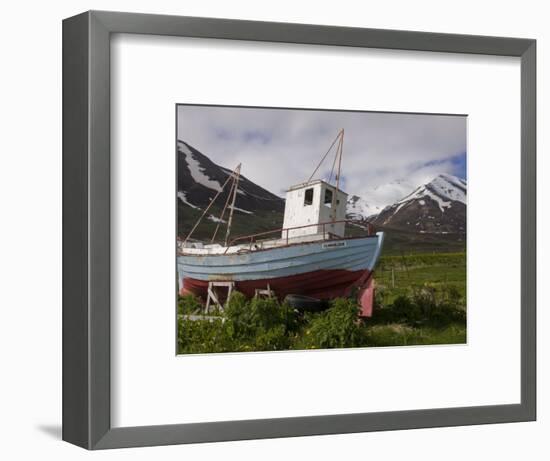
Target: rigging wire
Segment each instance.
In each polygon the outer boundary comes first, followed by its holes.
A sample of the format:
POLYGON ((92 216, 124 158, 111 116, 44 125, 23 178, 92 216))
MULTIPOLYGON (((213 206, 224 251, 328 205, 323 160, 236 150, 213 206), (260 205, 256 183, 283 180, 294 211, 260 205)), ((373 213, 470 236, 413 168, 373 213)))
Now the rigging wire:
POLYGON ((228 220, 226 233, 225 238, 224 245, 227 246, 231 229, 232 221, 234 212, 236 196, 240 174, 241 164, 239 164, 235 170, 236 176, 234 180, 234 184, 232 201, 228 220))
POLYGON ((224 207, 221 214, 219 218, 213 235, 211 239, 211 243, 215 242, 214 241, 220 226, 220 223, 223 222, 223 217, 224 215, 230 200, 233 190, 235 186, 235 180, 233 180, 224 207))
POLYGON ((338 148, 337 146, 337 151, 335 156, 334 157, 334 158, 330 174, 328 181, 329 185, 332 179, 332 176, 334 172, 335 167, 337 158, 338 156, 338 148))
POLYGON ((237 168, 228 177, 220 189, 211 201, 188 234, 183 242, 183 246, 187 242, 202 220, 208 211, 212 206, 216 200, 223 191, 225 187, 232 178, 234 178, 234 174, 238 167, 240 169, 240 163, 237 168))
POLYGON ((312 179, 313 177, 332 149, 339 138, 341 133, 340 131, 325 154, 311 175, 307 182, 308 184, 312 179))

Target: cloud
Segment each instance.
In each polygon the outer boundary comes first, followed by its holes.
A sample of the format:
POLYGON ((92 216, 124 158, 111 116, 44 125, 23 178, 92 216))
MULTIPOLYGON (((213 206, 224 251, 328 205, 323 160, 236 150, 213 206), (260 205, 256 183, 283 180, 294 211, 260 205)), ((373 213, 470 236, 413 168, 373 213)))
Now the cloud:
MULTIPOLYGON (((247 108, 179 105, 178 109, 177 132, 178 139, 184 140, 224 167, 233 168, 239 163, 243 164, 242 171, 249 179, 277 194, 283 195, 288 186, 307 180, 331 144, 340 129, 345 128, 344 151, 341 169, 347 194, 360 196, 374 206, 383 206, 393 202, 420 184, 427 182, 440 173, 465 175, 466 153, 466 116, 411 114, 247 108)), ((329 155, 316 177, 328 176, 334 156, 329 155)))

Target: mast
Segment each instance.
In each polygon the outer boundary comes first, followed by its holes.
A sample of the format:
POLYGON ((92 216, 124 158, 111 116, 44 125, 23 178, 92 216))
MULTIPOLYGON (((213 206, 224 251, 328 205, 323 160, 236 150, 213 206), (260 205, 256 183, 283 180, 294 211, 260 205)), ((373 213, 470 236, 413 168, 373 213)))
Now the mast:
MULTIPOLYGON (((318 170, 319 169, 326 158, 331 151, 334 146, 339 139, 341 135, 341 132, 339 132, 327 151, 324 155, 319 163, 309 178, 307 182, 308 184, 313 178, 313 177, 318 170)), ((331 174, 332 176, 332 171, 331 174)))
POLYGON ((226 186, 230 180, 234 178, 237 171, 240 173, 241 164, 240 163, 234 171, 230 174, 220 189, 211 201, 188 234, 183 242, 183 246, 187 242, 202 220, 226 186))
POLYGON ((344 135, 344 130, 343 127, 340 133, 339 153, 338 158, 338 169, 336 179, 336 187, 338 190, 339 186, 341 168, 341 164, 343 151, 344 135))
POLYGON ((225 204, 221 213, 218 219, 215 230, 211 239, 211 243, 214 243, 215 239, 221 223, 223 222, 223 217, 231 199, 233 193, 233 189, 235 186, 235 182, 234 178, 235 172, 234 170, 231 174, 231 176, 233 179, 225 204))
POLYGON ((344 134, 344 127, 338 133, 327 151, 323 156, 319 163, 309 178, 306 184, 312 181, 315 174, 319 169, 336 144, 336 150, 329 178, 327 183, 330 185, 336 164, 338 162, 337 172, 335 177, 336 183, 332 196, 331 205, 331 212, 332 222, 336 221, 336 205, 339 188, 343 150, 344 134))
POLYGON ((336 178, 336 189, 333 194, 331 206, 332 210, 332 221, 335 222, 336 220, 336 203, 337 199, 336 198, 339 190, 339 186, 341 170, 341 164, 343 151, 344 133, 343 127, 339 133, 339 141, 336 154, 335 161, 337 156, 338 160, 338 168, 336 178))
POLYGON ((233 187, 233 194, 227 228, 225 237, 225 241, 224 246, 227 246, 230 233, 231 229, 234 208, 240 175, 241 164, 240 163, 234 171, 235 177, 233 187))

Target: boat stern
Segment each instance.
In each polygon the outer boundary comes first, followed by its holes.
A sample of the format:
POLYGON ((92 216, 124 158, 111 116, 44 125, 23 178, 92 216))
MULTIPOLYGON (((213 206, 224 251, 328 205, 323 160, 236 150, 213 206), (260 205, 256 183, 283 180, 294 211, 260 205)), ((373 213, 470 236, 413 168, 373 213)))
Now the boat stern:
POLYGON ((374 269, 380 257, 382 250, 385 237, 385 233, 381 231, 377 232, 376 231, 376 235, 377 241, 376 248, 369 266, 369 270, 372 272, 374 269))
POLYGON ((373 313, 375 294, 375 283, 373 273, 375 267, 380 257, 385 236, 384 232, 377 232, 376 234, 378 241, 370 266, 370 270, 368 278, 360 289, 357 296, 357 300, 361 308, 359 316, 363 317, 372 317, 373 313))

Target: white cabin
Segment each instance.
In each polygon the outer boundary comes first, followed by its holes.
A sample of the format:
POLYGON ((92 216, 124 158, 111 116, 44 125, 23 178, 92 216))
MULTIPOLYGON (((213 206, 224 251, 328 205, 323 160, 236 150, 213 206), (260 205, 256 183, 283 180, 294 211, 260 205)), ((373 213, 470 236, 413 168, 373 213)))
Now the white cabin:
POLYGON ((342 221, 346 219, 346 212, 347 194, 322 180, 316 180, 296 185, 291 187, 286 194, 283 229, 281 237, 284 239, 326 233, 330 233, 340 237, 344 237, 345 223, 341 222, 332 224, 331 221, 342 221), (302 226, 308 226, 303 228, 287 230, 287 229, 302 226), (329 223, 324 225, 314 225, 321 223, 329 223))

